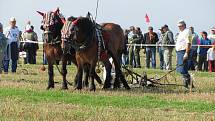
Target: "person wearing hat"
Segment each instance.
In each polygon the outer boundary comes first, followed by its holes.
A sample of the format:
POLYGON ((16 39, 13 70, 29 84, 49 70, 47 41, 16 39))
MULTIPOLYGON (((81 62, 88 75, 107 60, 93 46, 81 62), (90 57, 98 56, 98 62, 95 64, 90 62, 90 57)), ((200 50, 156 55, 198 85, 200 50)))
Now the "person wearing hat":
POLYGON ((210 39, 212 44, 215 43, 215 28, 214 26, 211 30, 211 34, 209 36, 208 34, 208 39, 210 39))
POLYGON ((198 45, 199 43, 199 36, 195 33, 194 29, 195 28, 191 26, 190 28, 189 26, 190 33, 191 31, 192 37, 191 44, 194 45, 194 46, 191 47, 190 52, 189 58, 190 57, 188 60, 188 69, 191 70, 197 70, 198 69, 197 56, 197 52, 198 46, 195 46, 198 45))
POLYGON ((6 47, 7 43, 7 39, 3 33, 3 26, 0 22, 0 75, 2 73, 3 67, 3 61, 4 51, 6 47))
POLYGON ((25 43, 24 44, 23 48, 26 53, 26 55, 27 55, 25 60, 25 64, 29 63, 30 64, 36 64, 36 52, 39 48, 39 47, 37 43, 30 43, 34 41, 37 42, 38 40, 37 34, 33 31, 33 29, 31 25, 27 24, 25 28, 25 31, 22 35, 23 41, 30 41, 25 43))
MULTIPOLYGON (((152 67, 154 70, 156 67, 156 46, 146 46, 146 68, 150 68, 150 59, 151 57, 152 67)), ((143 43, 144 44, 148 44, 152 45, 150 44, 155 44, 159 41, 157 33, 153 32, 153 27, 149 26, 151 27, 148 27, 148 32, 144 34, 143 43)))
MULTIPOLYGON (((134 26, 131 26, 130 29, 130 31, 128 35, 128 43, 131 44, 135 44, 138 38, 138 36, 134 26)), ((133 67, 136 67, 136 61, 134 56, 134 52, 136 47, 137 46, 131 45, 128 46, 129 50, 129 65, 133 67)))
POLYGON ((16 25, 16 19, 13 17, 11 17, 9 23, 10 25, 6 28, 4 32, 6 37, 8 38, 7 44, 7 48, 5 52, 4 59, 4 72, 7 73, 8 73, 9 63, 11 59, 12 62, 12 67, 11 69, 12 73, 15 73, 17 68, 17 64, 19 52, 19 43, 21 35, 19 30, 17 26, 16 25))
MULTIPOLYGON (((136 46, 134 50, 134 54, 136 65, 137 68, 141 68, 140 57, 140 46, 136 46)), ((136 27, 135 29, 137 36, 137 38, 135 42, 133 43, 137 44, 141 44, 143 39, 143 35, 141 30, 140 27, 136 27)))
POLYGON ((163 53, 164 55, 163 50, 163 39, 165 34, 162 26, 159 30, 160 30, 160 33, 158 34, 159 38, 159 41, 157 42, 158 46, 158 50, 160 61, 160 68, 161 70, 165 69, 164 61, 164 57, 163 53))
MULTIPOLYGON (((186 28, 186 23, 182 20, 180 20, 177 25, 179 29, 179 32, 177 37, 175 46, 176 50, 177 58, 177 73, 178 71, 181 75, 182 73, 185 88, 188 88, 190 85, 191 79, 190 75, 188 71, 188 58, 191 46, 191 42, 192 36, 189 30, 189 29, 186 28)), ((192 86, 193 87, 194 87, 193 83, 192 86)))
POLYGON ((164 25, 163 28, 164 34, 165 32, 163 39, 163 44, 166 45, 173 45, 171 46, 165 46, 163 47, 164 55, 164 61, 165 69, 168 70, 172 70, 172 53, 174 46, 174 40, 172 31, 170 31, 168 25, 164 25))

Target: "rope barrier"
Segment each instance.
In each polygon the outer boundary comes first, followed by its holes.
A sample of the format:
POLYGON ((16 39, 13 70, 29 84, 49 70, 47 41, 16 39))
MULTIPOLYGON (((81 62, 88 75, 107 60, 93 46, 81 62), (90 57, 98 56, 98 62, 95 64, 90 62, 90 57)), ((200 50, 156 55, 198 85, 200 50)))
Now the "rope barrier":
MULTIPOLYGON (((126 44, 129 46, 133 46, 148 47, 175 47, 175 45, 170 45, 164 44, 166 45, 162 44, 164 45, 154 44, 126 44)), ((25 41, 20 41, 20 43, 31 43, 44 44, 44 42, 40 41, 34 41, 29 40, 25 41)), ((215 45, 192 45, 190 46, 197 47, 211 47, 215 46, 215 45)))
POLYGON ((40 44, 44 44, 44 42, 40 41, 35 41, 27 40, 25 41, 20 41, 20 43, 33 43, 40 44))
MULTIPOLYGON (((152 44, 126 44, 129 46, 134 46, 147 47, 175 47, 175 45, 170 45, 164 44, 166 45, 152 44)), ((192 45, 190 46, 199 47, 210 47, 215 46, 215 45, 192 45)))

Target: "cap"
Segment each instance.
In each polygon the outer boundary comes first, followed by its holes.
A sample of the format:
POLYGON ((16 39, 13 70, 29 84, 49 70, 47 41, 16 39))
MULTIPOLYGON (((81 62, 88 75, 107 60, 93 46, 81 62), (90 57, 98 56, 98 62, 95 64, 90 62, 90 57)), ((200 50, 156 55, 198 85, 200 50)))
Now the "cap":
POLYGON ((16 21, 15 17, 11 17, 10 20, 10 22, 16 21))
POLYGON ((30 25, 26 25, 25 30, 28 31, 32 30, 32 27, 30 25))
POLYGON ((163 26, 158 30, 162 30, 166 27, 163 26))
POLYGON ((179 20, 177 24, 177 26, 187 25, 186 24, 184 20, 183 20, 179 20))
POLYGON ((168 25, 166 24, 162 27, 164 27, 168 28, 168 25))
POLYGON ((149 30, 153 30, 153 27, 151 26, 148 27, 149 30))
POLYGON ((132 30, 136 28, 134 26, 130 26, 130 30, 132 30))

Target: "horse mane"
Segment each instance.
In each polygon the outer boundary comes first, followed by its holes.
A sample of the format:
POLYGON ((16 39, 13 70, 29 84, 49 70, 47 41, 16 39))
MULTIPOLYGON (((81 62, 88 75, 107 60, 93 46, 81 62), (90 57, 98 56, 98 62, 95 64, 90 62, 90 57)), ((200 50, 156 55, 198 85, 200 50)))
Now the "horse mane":
POLYGON ((71 16, 66 19, 69 21, 73 21, 77 19, 77 17, 71 16))

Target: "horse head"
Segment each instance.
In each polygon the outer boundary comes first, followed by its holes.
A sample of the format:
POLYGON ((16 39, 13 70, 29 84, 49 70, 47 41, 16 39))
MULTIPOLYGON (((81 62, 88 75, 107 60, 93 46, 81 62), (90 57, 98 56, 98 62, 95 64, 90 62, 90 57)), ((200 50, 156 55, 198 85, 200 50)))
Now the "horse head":
POLYGON ((39 11, 36 11, 43 17, 42 21, 41 28, 43 31, 43 36, 44 42, 48 43, 52 43, 58 41, 60 41, 61 34, 61 30, 65 21, 65 20, 61 13, 60 15, 59 8, 58 8, 54 11, 50 11, 46 13, 43 13, 39 11))
POLYGON ((94 32, 93 27, 94 29, 93 23, 89 18, 85 17, 80 17, 76 18, 74 17, 70 17, 65 23, 62 30, 61 35, 62 33, 62 40, 66 41, 72 44, 70 45, 73 46, 76 50, 77 48, 79 49, 84 46, 88 46, 90 45, 86 45, 93 39, 94 32))

